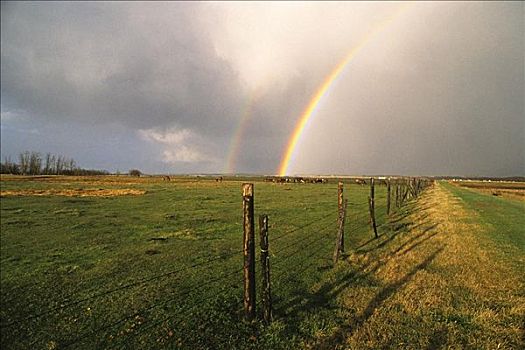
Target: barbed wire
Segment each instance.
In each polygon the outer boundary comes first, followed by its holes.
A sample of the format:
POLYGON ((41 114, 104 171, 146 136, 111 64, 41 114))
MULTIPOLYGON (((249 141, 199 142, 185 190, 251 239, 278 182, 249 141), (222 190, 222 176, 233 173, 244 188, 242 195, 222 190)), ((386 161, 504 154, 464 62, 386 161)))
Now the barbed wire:
POLYGON ((283 262, 288 261, 289 258, 294 256, 303 250, 308 252, 307 248, 310 247, 314 246, 314 244, 322 240, 330 237, 330 235, 325 233, 325 234, 317 236, 314 240, 309 241, 306 243, 310 243, 310 244, 306 246, 302 245, 297 249, 293 251, 286 256, 287 259, 279 260, 273 263, 273 266, 280 266, 283 262))
MULTIPOLYGON (((289 281, 292 278, 288 278, 283 280, 282 276, 291 276, 294 271, 293 269, 287 269, 274 277, 274 281, 276 280, 280 282, 280 283, 289 281)), ((308 255, 299 261, 306 261, 310 259, 316 255, 322 253, 326 253, 321 249, 313 249, 311 254, 308 255)), ((305 271, 315 263, 316 262, 312 262, 312 264, 308 265, 307 264, 307 268, 302 270, 297 271, 292 275, 297 275, 305 271)), ((317 246, 317 248, 322 247, 325 245, 321 244, 317 246)))
MULTIPOLYGON (((223 260, 244 251, 238 250, 222 255, 212 257, 207 255, 208 260, 195 262, 191 265, 148 277, 76 300, 70 301, 71 294, 57 306, 31 316, 17 319, 5 324, 0 325, 0 328, 7 328, 17 324, 41 317, 73 306, 123 290, 135 287, 156 280, 177 274, 186 270, 193 268, 206 266, 219 260, 223 260)), ((325 247, 327 243, 317 243, 331 235, 325 233, 330 229, 330 225, 322 226, 330 220, 336 219, 335 214, 331 212, 313 220, 301 226, 282 232, 279 236, 272 238, 271 242, 277 241, 294 233, 309 227, 323 226, 315 229, 326 234, 318 234, 309 239, 290 242, 272 254, 274 256, 281 253, 292 246, 299 244, 298 248, 287 254, 286 259, 279 260, 272 265, 279 266, 302 251, 311 253, 299 260, 304 262, 319 254, 326 253, 319 247, 325 247)), ((63 346, 68 347, 75 344, 93 334, 107 330, 153 309, 167 304, 177 299, 181 298, 206 286, 222 281, 236 273, 240 273, 242 269, 235 270, 201 284, 197 287, 189 288, 182 293, 178 293, 176 297, 151 305, 136 312, 109 323, 100 328, 88 332, 76 338, 68 340, 63 346)), ((285 283, 290 281, 292 277, 302 273, 318 262, 313 261, 298 271, 287 269, 276 276, 280 283, 285 283)), ((367 213, 368 202, 358 203, 352 202, 350 208, 364 208, 356 213, 357 220, 367 213)), ((364 226, 361 222, 355 221, 350 225, 345 225, 345 230, 349 233, 355 232, 358 228, 364 226)), ((399 213, 402 208, 409 206, 414 198, 403 201, 400 207, 393 205, 390 207, 396 209, 395 214, 399 213)), ((391 219, 386 213, 377 217, 386 220, 375 227, 380 228, 390 224, 391 219)), ((142 328, 141 332, 151 328, 169 319, 172 316, 168 317, 142 328)), ((386 209, 386 205, 379 205, 374 208, 377 214, 386 209)), ((204 216, 215 218, 215 214, 204 216)), ((406 197, 406 193, 403 189, 402 194, 406 197)), ((381 199, 385 199, 386 197, 377 196, 381 199)), ((34 285, 41 284, 39 280, 34 285)), ((334 225, 333 230, 337 231, 334 225)), ((98 279, 94 278, 88 281, 98 279)))
MULTIPOLYGON (((66 301, 62 301, 60 306, 52 308, 32 316, 12 321, 6 324, 0 325, 0 328, 7 328, 13 325, 41 317, 51 313, 71 307, 87 301, 111 294, 115 292, 134 287, 154 280, 172 275, 183 271, 187 269, 203 266, 222 259, 225 259, 235 254, 242 253, 243 250, 231 252, 230 254, 217 256, 202 262, 198 262, 188 266, 156 275, 102 292, 94 294, 85 298, 71 302, 67 301, 71 296, 71 293, 66 299, 66 301)), ((300 227, 287 231, 279 236, 272 239, 273 242, 300 230, 311 226, 315 224, 323 223, 325 219, 332 218, 333 213, 330 213, 316 220, 310 222, 300 227)), ((292 242, 274 253, 274 255, 280 253, 292 245, 296 244, 296 242, 292 242)), ((306 243, 312 244, 325 237, 320 237, 316 239, 306 241, 306 243)), ((304 248, 303 246, 299 249, 294 251, 290 256, 294 255, 304 248)), ((320 230, 326 229, 327 226, 320 228, 320 230)))
POLYGON ((331 214, 324 215, 306 224, 287 231, 276 237, 272 237, 271 240, 273 242, 277 241, 293 233, 303 229, 311 226, 314 224, 321 222, 326 219, 334 217, 334 213, 329 213, 331 214))
MULTIPOLYGON (((298 250, 303 249, 305 248, 304 244, 312 243, 312 244, 316 242, 321 239, 326 238, 327 235, 314 235, 316 236, 311 236, 311 239, 300 241, 301 245, 298 250)), ((276 256, 276 255, 281 253, 291 246, 297 245, 298 241, 293 241, 288 244, 284 246, 273 252, 270 252, 271 256, 276 256)), ((329 226, 325 226, 321 228, 318 230, 322 231, 329 228, 329 226)), ((294 250, 292 254, 292 255, 289 254, 288 256, 292 256, 295 252, 294 250)), ((334 230, 335 232, 335 227, 334 230)))
MULTIPOLYGON (((172 317, 171 315, 162 319, 148 325, 147 325, 140 330, 140 332, 143 332, 149 329, 153 328, 170 319, 172 317)), ((128 339, 133 336, 135 336, 139 333, 130 333, 124 340, 128 339)), ((195 299, 195 301, 201 301, 204 299, 205 295, 203 295, 199 298, 195 299)), ((193 305, 188 308, 190 310, 194 310, 197 306, 198 305, 193 305)), ((242 283, 244 279, 244 277, 238 280, 242 283)), ((240 270, 236 272, 240 272, 244 269, 240 269, 240 270)), ((240 284, 239 287, 240 289, 240 284)))
POLYGON ((121 286, 95 294, 89 296, 75 301, 67 302, 62 302, 60 306, 52 308, 34 315, 16 320, 14 320, 8 323, 0 325, 0 328, 6 328, 47 315, 54 312, 75 306, 84 302, 95 299, 123 290, 135 287, 151 281, 173 275, 192 268, 205 266, 210 264, 213 262, 224 259, 243 252, 243 250, 231 252, 226 255, 220 255, 205 261, 197 262, 189 266, 185 266, 174 270, 155 275, 121 286))
POLYGON ((226 278, 243 271, 243 268, 239 269, 236 269, 204 283, 200 284, 198 288, 190 288, 182 293, 178 294, 174 297, 166 300, 160 303, 157 303, 150 306, 142 309, 130 315, 121 318, 109 324, 107 324, 95 330, 90 331, 74 339, 68 341, 61 346, 64 348, 66 348, 77 343, 83 339, 93 334, 103 331, 107 330, 116 326, 141 314, 152 310, 158 307, 166 305, 174 300, 179 299, 190 294, 195 291, 201 289, 206 286, 210 285, 217 282, 222 281, 226 278))

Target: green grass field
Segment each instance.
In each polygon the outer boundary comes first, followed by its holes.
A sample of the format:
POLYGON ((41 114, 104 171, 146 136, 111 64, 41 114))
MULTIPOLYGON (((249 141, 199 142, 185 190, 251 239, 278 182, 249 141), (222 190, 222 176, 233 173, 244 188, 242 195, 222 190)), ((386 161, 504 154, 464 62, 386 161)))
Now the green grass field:
POLYGON ((255 214, 269 214, 270 247, 274 320, 270 325, 242 320, 242 210, 241 181, 216 182, 208 179, 178 178, 170 182, 123 179, 119 181, 80 179, 14 179, 1 182, 2 191, 60 189, 121 188, 146 190, 144 195, 111 197, 7 196, 1 197, 1 342, 4 347, 17 349, 180 348, 196 349, 295 348, 490 348, 499 344, 504 348, 518 346, 523 309, 518 306, 524 294, 513 290, 523 285, 523 228, 525 224, 520 204, 484 195, 472 196, 468 191, 443 184, 404 206, 387 223, 385 186, 376 186, 376 206, 380 237, 374 240, 368 223, 367 186, 345 184, 345 196, 349 202, 345 239, 346 253, 334 269, 331 261, 337 229, 337 184, 276 184, 255 180, 255 214), (467 237, 475 239, 478 228, 482 235, 483 262, 492 261, 494 284, 503 278, 514 283, 486 296, 466 283, 463 277, 471 273, 484 276, 478 256, 473 252, 458 257, 458 251, 466 251, 467 237), (444 202, 435 198, 460 198, 466 210, 475 210, 487 203, 486 217, 446 216, 451 207, 436 208, 444 202), (513 208, 512 224, 507 226, 503 235, 489 230, 506 223, 507 206, 513 208), (487 307, 501 323, 484 317, 487 307), (512 245, 514 250, 508 252, 505 245, 512 245))
MULTIPOLYGON (((488 227, 488 237, 499 244, 503 251, 515 251, 525 255, 525 219, 525 201, 516 199, 493 196, 446 184, 447 188, 456 196, 462 200, 468 208, 476 212, 479 216, 478 220, 488 227)), ((519 187, 515 184, 514 187, 519 187)))
MULTIPOLYGON (((330 311, 313 313, 300 306, 300 296, 330 268, 330 261, 337 228, 337 184, 293 184, 285 185, 255 182, 255 212, 269 214, 273 294, 276 321, 269 327, 242 322, 242 199, 240 182, 180 179, 169 183, 95 184, 77 182, 19 181, 3 181, 2 191, 26 189, 135 188, 146 190, 146 195, 104 198, 47 196, 3 197, 1 203, 2 324, 16 323, 2 330, 2 342, 9 347, 25 348, 63 346, 72 342, 71 347, 141 346, 152 347, 168 343, 177 346, 220 348, 260 346, 285 347, 294 346, 323 329, 333 327, 335 320, 330 311), (91 296, 172 271, 176 273, 91 299, 91 296), (73 306, 47 313, 50 309, 85 299, 73 306), (29 320, 19 321, 42 313, 46 314, 29 320)), ((348 229, 358 227, 355 235, 347 237, 347 245, 356 246, 371 236, 367 224, 366 187, 352 186, 346 189, 350 200, 348 229)), ((384 188, 378 188, 378 206, 384 199, 384 188)), ((378 215, 379 224, 385 220, 385 213, 378 215)))

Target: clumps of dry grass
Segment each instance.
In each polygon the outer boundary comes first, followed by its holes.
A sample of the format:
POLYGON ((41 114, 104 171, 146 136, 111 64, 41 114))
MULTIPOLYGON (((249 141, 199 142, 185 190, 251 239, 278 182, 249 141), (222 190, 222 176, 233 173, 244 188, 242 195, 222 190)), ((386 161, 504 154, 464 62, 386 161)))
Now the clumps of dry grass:
POLYGON ((476 190, 480 192, 481 192, 495 196, 500 196, 512 199, 516 199, 518 200, 525 201, 525 190, 519 189, 521 190, 515 190, 506 189, 502 190, 476 190))
POLYGON ((476 213, 466 209, 459 198, 455 197, 438 184, 434 189, 427 191, 419 201, 417 210, 405 219, 412 223, 400 233, 386 233, 376 242, 376 248, 363 253, 358 251, 348 257, 346 266, 338 266, 353 271, 354 278, 338 298, 346 319, 337 329, 305 346, 318 349, 367 349, 390 348, 417 349, 464 348, 509 349, 523 347, 523 320, 525 315, 524 277, 501 257, 501 249, 482 233, 488 228, 479 223, 476 213), (374 283, 362 283, 364 279, 374 283))
POLYGON ((0 197, 17 196, 55 196, 78 197, 109 197, 129 195, 143 195, 147 192, 145 190, 131 189, 44 189, 40 190, 32 189, 27 189, 23 190, 10 190, 0 191, 0 197))
POLYGON ((450 181, 449 183, 473 191, 490 195, 503 197, 518 200, 525 201, 525 183, 521 182, 511 182, 513 183, 505 182, 454 182, 450 181))

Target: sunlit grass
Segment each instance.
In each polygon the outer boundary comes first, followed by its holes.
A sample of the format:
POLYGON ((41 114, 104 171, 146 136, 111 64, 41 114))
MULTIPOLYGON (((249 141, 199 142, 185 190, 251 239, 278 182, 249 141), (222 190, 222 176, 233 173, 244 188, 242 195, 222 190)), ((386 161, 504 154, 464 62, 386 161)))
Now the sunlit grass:
MULTIPOLYGON (((1 202, 1 325, 14 324, 2 329, 2 344, 10 348, 200 348, 219 349, 320 347, 381 348, 422 348, 436 346, 471 347, 513 346, 517 344, 517 320, 523 312, 516 289, 523 280, 513 266, 506 268, 503 262, 523 258, 522 252, 510 255, 491 239, 490 226, 462 207, 460 202, 441 190, 428 193, 418 202, 410 202, 386 220, 385 186, 376 187, 376 204, 380 238, 375 240, 368 221, 367 186, 345 184, 345 194, 349 202, 343 260, 334 268, 331 261, 337 227, 337 184, 272 184, 255 179, 255 213, 269 215, 270 249, 275 321, 269 325, 244 322, 242 316, 242 215, 241 181, 222 181, 182 178, 170 181, 123 178, 116 180, 86 178, 43 181, 13 179, 2 182, 2 190, 69 188, 130 188, 147 191, 144 195, 103 198, 47 196, 2 197, 1 202), (491 280, 502 288, 482 287, 491 280), (44 315, 25 321, 17 321, 40 314, 44 315), (65 309, 60 305, 79 302, 65 309), (487 241, 477 240, 482 233, 487 241)), ((519 242, 521 218, 515 217, 516 224, 508 239, 519 242)))

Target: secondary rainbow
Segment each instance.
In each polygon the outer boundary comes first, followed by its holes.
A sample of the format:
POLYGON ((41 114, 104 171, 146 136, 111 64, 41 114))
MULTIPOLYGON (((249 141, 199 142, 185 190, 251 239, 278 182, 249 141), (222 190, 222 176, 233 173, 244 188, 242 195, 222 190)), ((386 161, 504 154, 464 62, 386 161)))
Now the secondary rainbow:
POLYGON ((245 132, 249 124, 248 122, 251 118, 255 104, 262 92, 262 86, 260 85, 251 93, 247 102, 244 106, 242 110, 241 117, 238 124, 236 131, 235 131, 230 143, 226 165, 224 169, 224 173, 231 174, 236 171, 236 162, 238 158, 241 144, 244 137, 245 132))
POLYGON ((351 49, 351 50, 337 65, 324 80, 311 99, 301 115, 294 129, 288 142, 277 173, 281 176, 286 176, 292 157, 302 134, 311 118, 315 109, 323 97, 332 85, 334 81, 341 73, 344 69, 355 56, 368 42, 373 36, 401 13, 407 7, 404 5, 391 16, 383 21, 363 38, 358 45, 351 49))

